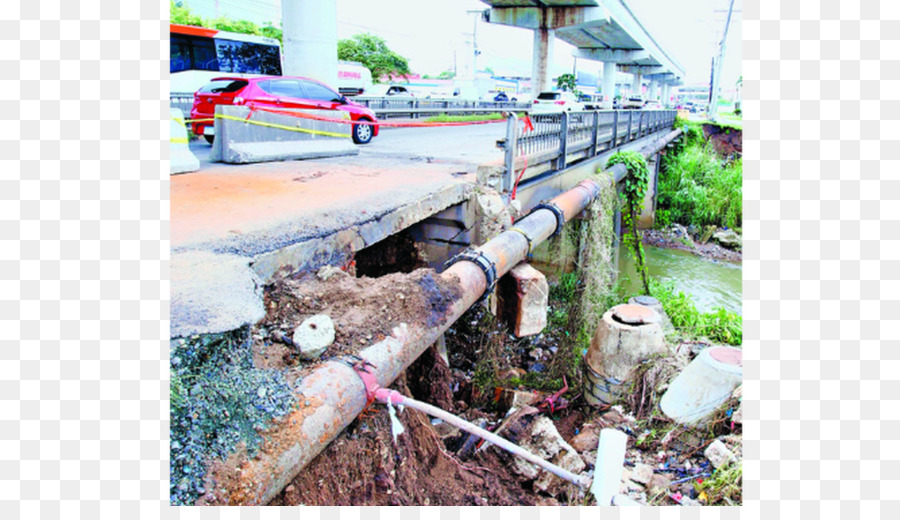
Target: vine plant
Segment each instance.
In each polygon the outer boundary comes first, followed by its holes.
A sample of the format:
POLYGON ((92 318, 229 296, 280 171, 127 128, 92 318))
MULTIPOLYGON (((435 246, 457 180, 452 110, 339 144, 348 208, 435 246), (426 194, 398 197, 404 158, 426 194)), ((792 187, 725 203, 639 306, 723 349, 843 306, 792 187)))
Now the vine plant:
POLYGON ((643 203, 649 179, 649 170, 646 160, 641 153, 634 151, 623 151, 612 156, 607 163, 607 169, 617 164, 624 164, 629 174, 625 177, 623 190, 621 195, 624 203, 623 220, 626 230, 630 229, 630 233, 626 231, 623 238, 624 245, 632 252, 635 259, 638 273, 640 274, 645 294, 650 295, 649 277, 645 263, 645 258, 640 234, 637 228, 637 218, 643 210, 643 203))

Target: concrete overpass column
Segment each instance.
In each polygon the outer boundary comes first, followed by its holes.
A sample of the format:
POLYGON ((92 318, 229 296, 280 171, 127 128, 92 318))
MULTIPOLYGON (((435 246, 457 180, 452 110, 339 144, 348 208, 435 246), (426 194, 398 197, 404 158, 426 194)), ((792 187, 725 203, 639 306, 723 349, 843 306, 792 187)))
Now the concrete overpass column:
POLYGON ((337 85, 337 35, 336 0, 282 0, 283 47, 284 59, 284 75, 305 76, 319 80, 336 89, 337 85))
POLYGON ((633 76, 632 91, 632 95, 636 96, 640 96, 642 93, 641 83, 642 81, 642 75, 636 72, 633 76))
POLYGON ((651 80, 650 84, 649 95, 649 99, 653 100, 657 100, 658 98, 658 82, 655 80, 651 80))
POLYGON ((532 94, 535 99, 541 91, 547 90, 548 77, 548 65, 553 53, 554 39, 554 29, 538 28, 534 30, 533 60, 532 65, 532 94))
POLYGON ((603 96, 602 109, 613 109, 613 100, 615 96, 615 92, 617 68, 616 62, 603 62, 602 91, 603 96))
POLYGON ((668 106, 669 104, 669 84, 665 82, 662 86, 662 98, 661 103, 664 108, 668 106))

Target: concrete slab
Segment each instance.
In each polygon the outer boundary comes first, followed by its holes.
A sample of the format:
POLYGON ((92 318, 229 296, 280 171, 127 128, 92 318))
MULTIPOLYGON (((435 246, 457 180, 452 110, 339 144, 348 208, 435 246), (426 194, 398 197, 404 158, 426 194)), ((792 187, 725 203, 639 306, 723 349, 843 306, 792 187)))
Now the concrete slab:
POLYGON ((341 159, 269 163, 237 167, 230 165, 213 166, 192 174, 172 177, 170 185, 172 264, 172 335, 180 335, 228 330, 259 320, 263 314, 260 287, 282 270, 314 270, 323 265, 344 264, 354 253, 468 198, 473 190, 474 175, 454 175, 459 165, 411 163, 372 160, 367 164, 350 164, 341 159))
POLYGON ((225 332, 259 320, 264 316, 260 279, 249 266, 249 258, 234 255, 220 254, 203 251, 191 251, 173 254, 170 266, 172 292, 171 307, 171 337, 185 337, 195 334, 225 332))

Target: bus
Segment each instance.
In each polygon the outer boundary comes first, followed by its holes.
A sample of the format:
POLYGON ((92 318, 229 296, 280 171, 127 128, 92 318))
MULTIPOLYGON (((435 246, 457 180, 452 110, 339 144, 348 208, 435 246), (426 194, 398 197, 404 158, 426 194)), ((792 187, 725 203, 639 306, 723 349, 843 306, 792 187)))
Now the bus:
MULTIPOLYGON (((174 24, 170 24, 170 96, 173 101, 177 98, 192 98, 194 93, 214 78, 222 75, 245 77, 282 75, 283 67, 281 43, 273 38, 229 32, 208 28, 174 24)), ((361 94, 372 85, 371 72, 358 62, 338 61, 338 78, 336 87, 341 94, 350 96, 361 94)))

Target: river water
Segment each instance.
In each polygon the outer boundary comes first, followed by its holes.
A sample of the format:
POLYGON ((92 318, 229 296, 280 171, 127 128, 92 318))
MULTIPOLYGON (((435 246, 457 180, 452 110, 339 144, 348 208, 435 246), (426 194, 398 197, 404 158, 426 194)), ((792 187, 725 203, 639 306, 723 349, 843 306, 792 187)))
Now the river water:
MULTIPOLYGON (((668 249, 645 245, 644 247, 650 278, 674 283, 676 290, 690 295, 700 312, 709 312, 720 306, 742 315, 742 270, 740 264, 703 258, 688 252, 674 249, 668 249)), ((632 255, 622 247, 619 257, 619 274, 626 295, 642 291, 640 278, 636 271, 632 255)))

